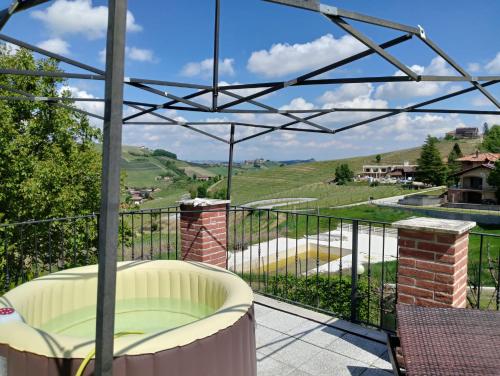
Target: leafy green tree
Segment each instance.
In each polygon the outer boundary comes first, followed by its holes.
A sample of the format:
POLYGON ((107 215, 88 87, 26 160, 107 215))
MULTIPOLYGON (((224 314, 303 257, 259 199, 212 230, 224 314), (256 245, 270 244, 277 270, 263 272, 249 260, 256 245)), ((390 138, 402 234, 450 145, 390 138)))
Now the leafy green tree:
POLYGON ((494 153, 500 153, 500 125, 493 125, 485 136, 483 140, 482 147, 485 150, 494 153))
POLYGON ((377 163, 380 163, 382 158, 380 154, 377 154, 375 158, 377 163))
POLYGON ((495 167, 494 169, 489 175, 487 180, 488 184, 496 188, 496 196, 499 203, 500 201, 500 160, 495 161, 495 167))
POLYGON ((427 138, 425 143, 422 147, 421 155, 417 162, 416 176, 418 180, 427 184, 438 185, 443 185, 446 181, 446 175, 447 169, 443 162, 439 151, 436 145, 438 141, 436 138, 429 135, 427 138))
MULTIPOLYGON (((16 101, 8 102, 0 100, 0 182, 0 208, 4 222, 19 221, 86 214, 99 211, 101 160, 96 144, 100 137, 100 131, 90 125, 87 117, 71 110, 72 105, 68 100, 63 107, 46 102, 16 101)), ((60 90, 64 82, 58 78, 0 75, 0 84, 4 87, 12 88, 43 97, 70 96, 69 90, 60 90)), ((0 67, 28 70, 58 71, 57 63, 51 59, 36 60, 31 53, 23 49, 14 54, 10 53, 4 47, 0 52, 0 67)), ((12 96, 11 92, 0 89, 1 96, 12 96)))
MULTIPOLYGON (((96 145, 100 139, 100 131, 90 125, 87 117, 73 110, 73 102, 52 103, 39 101, 0 101, 0 223, 9 223, 29 220, 90 214, 98 211, 100 204, 101 158, 96 145)), ((15 284, 32 277, 35 270, 40 273, 50 270, 49 265, 62 267, 79 264, 85 258, 86 262, 94 262, 96 258, 96 219, 85 219, 36 225, 23 227, 23 235, 19 235, 20 227, 0 227, 0 239, 8 239, 8 244, 0 249, 0 267, 2 271, 6 261, 11 267, 10 283, 15 284), (73 254, 70 250, 83 247, 87 249, 85 255, 73 254), (3 256, 6 249, 9 255, 8 260, 3 256)), ((67 97, 71 94, 64 87, 65 82, 59 78, 19 76, 3 74, 0 78, 0 96, 13 96, 5 87, 41 97, 67 97)), ((57 61, 50 59, 35 59, 31 53, 23 49, 15 52, 2 45, 0 49, 0 68, 9 69, 58 71, 57 61)), ((0 286, 5 287, 4 273, 0 273, 0 286)))
POLYGON ((174 159, 177 159, 177 155, 176 154, 163 149, 155 149, 152 154, 154 156, 162 156, 174 159))
POLYGON ((335 182, 340 185, 343 185, 347 183, 352 181, 354 177, 354 172, 349 168, 348 164, 341 164, 335 168, 335 182))
POLYGON ((456 160, 463 156, 461 149, 458 143, 455 143, 453 147, 448 156, 447 166, 448 168, 448 179, 449 183, 457 184, 459 178, 457 176, 453 176, 461 171, 461 163, 456 160))
POLYGON ((207 186, 204 184, 197 186, 197 197, 202 198, 208 197, 207 196, 207 186))

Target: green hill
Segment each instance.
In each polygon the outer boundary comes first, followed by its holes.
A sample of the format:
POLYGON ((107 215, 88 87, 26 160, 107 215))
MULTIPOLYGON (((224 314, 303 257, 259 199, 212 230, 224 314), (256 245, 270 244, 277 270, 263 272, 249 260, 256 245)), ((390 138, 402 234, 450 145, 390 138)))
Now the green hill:
MULTIPOLYGON (((242 204, 253 201, 277 198, 311 197, 319 200, 302 206, 325 207, 347 204, 366 200, 370 197, 379 198, 406 193, 400 186, 387 186, 369 187, 365 184, 354 184, 347 186, 339 186, 328 184, 329 180, 333 179, 335 167, 342 163, 346 163, 358 174, 364 164, 376 164, 375 155, 370 155, 329 161, 311 162, 289 165, 282 165, 270 162, 259 168, 241 166, 234 169, 232 200, 233 204, 242 204)), ((149 187, 157 187, 161 190, 154 194, 155 199, 142 204, 143 208, 156 208, 165 207, 173 204, 189 191, 190 183, 186 178, 194 175, 205 176, 226 175, 226 168, 191 163, 166 157, 153 156, 151 150, 124 145, 122 156, 122 168, 126 175, 125 182, 127 186, 136 188, 149 187), (168 182, 156 179, 163 174, 184 178, 168 182)), ((400 150, 381 154, 381 164, 399 164, 405 161, 415 164, 420 154, 420 147, 400 150)), ((458 142, 464 154, 472 153, 478 148, 479 140, 462 140, 458 142)), ((456 141, 442 141, 437 144, 443 158, 447 156, 456 141)), ((226 186, 226 178, 211 186, 211 192, 226 186)))
POLYGON ((157 187, 163 184, 158 181, 158 177, 166 174, 173 177, 186 176, 216 176, 213 172, 198 166, 183 161, 162 156, 154 156, 151 150, 132 146, 123 146, 122 151, 122 159, 121 163, 122 171, 126 172, 125 183, 126 186, 137 188, 157 187))
MULTIPOLYGON (((401 194, 401 190, 396 187, 381 186, 372 188, 359 184, 347 187, 340 187, 326 183, 333 178, 335 167, 342 163, 347 163, 351 169, 358 173, 362 171, 362 164, 376 164, 375 155, 370 155, 338 160, 314 162, 279 167, 272 167, 264 170, 239 173, 233 177, 232 201, 236 204, 241 204, 252 201, 274 198, 313 197, 320 199, 313 204, 320 207, 345 204, 353 202, 366 200, 370 197, 378 198, 401 194)), ((420 154, 420 147, 379 154, 382 156, 381 164, 402 164, 405 160, 415 164, 420 154)), ((464 154, 474 153, 479 144, 479 140, 460 140, 458 142, 464 154)), ((456 141, 443 141, 439 141, 438 148, 445 159, 456 141)), ((226 184, 224 180, 218 184, 226 184)))

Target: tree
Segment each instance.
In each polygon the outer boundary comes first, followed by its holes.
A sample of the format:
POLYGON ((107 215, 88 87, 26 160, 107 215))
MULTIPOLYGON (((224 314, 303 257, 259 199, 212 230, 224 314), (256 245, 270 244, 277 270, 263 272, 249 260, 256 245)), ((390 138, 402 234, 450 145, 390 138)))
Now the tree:
POLYGON ((377 163, 380 163, 382 158, 380 154, 377 154, 375 158, 377 163))
POLYGON ((494 170, 490 173, 487 180, 488 184, 496 188, 496 196, 499 203, 500 201, 500 160, 496 160, 494 170))
POLYGON ((204 184, 197 186, 197 197, 202 198, 208 197, 207 196, 207 186, 204 184))
POLYGON ((489 132, 489 126, 487 122, 486 121, 483 125, 483 136, 487 136, 489 132))
POLYGON ((353 180, 354 176, 354 175, 353 171, 349 168, 348 164, 342 164, 338 166, 337 166, 335 170, 335 182, 340 185, 343 185, 353 180))
POLYGON ((426 140, 425 144, 423 145, 420 157, 417 162, 416 176, 418 180, 427 184, 438 185, 443 185, 446 181, 446 167, 443 162, 439 151, 436 146, 438 141, 436 138, 429 135, 426 140))
POLYGON ((487 151, 494 153, 500 153, 500 125, 493 125, 489 130, 487 134, 483 139, 482 148, 487 151))
POLYGON ((155 149, 152 154, 154 156, 160 156, 167 157, 173 159, 177 159, 177 155, 173 153, 163 149, 155 149))
MULTIPOLYGON (((2 101, 0 107, 0 222, 5 223, 61 217, 69 217, 98 212, 100 206, 101 156, 96 145, 100 140, 100 131, 90 125, 87 117, 73 110, 74 103, 68 100, 56 103, 37 101, 2 101)), ((0 228, 0 239, 10 239, 0 250, 0 267, 2 271, 6 261, 4 252, 8 252, 9 256, 11 286, 35 275, 35 270, 41 274, 47 273, 56 262, 61 267, 97 262, 97 234, 94 217, 82 220, 43 222, 37 225, 0 228), (72 253, 68 249, 84 249, 88 252, 72 253), (20 236, 18 230, 22 228, 25 233, 20 236)), ((0 78, 0 96, 13 96, 6 88, 10 88, 39 97, 68 97, 71 93, 65 87, 65 82, 61 78, 24 76, 3 74, 0 78)), ((15 52, 3 45, 0 49, 0 68, 5 69, 58 71, 58 63, 52 59, 35 59, 31 53, 23 49, 15 52)), ((6 284, 5 273, 0 273, 0 286, 10 288, 6 284)))
MULTIPOLYGON (((90 125, 87 117, 71 110, 72 102, 63 102, 66 107, 60 107, 48 102, 32 101, 0 101, 0 211, 3 217, 2 222, 9 222, 88 214, 99 210, 101 159, 96 144, 100 138, 100 131, 90 125)), ((70 92, 64 89, 64 81, 58 78, 0 75, 0 84, 4 87, 13 88, 42 97, 70 96, 70 92)), ((58 63, 52 59, 44 59, 36 60, 27 50, 21 49, 15 53, 4 47, 0 47, 0 67, 12 69, 58 71, 58 63)), ((0 90, 1 96, 13 96, 9 91, 0 90)))
POLYGON ((453 147, 448 156, 447 166, 449 171, 447 173, 448 177, 448 181, 453 184, 456 184, 458 181, 458 176, 453 176, 461 171, 461 163, 456 160, 463 156, 461 149, 458 143, 455 143, 453 147))

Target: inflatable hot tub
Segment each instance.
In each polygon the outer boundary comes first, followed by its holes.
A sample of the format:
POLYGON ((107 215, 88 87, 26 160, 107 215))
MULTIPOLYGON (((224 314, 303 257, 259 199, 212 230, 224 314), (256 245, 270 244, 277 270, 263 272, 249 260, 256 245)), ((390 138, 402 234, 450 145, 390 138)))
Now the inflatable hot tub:
MULTIPOLYGON (((115 325, 114 374, 129 376, 196 376, 256 376, 255 328, 252 291, 245 282, 231 272, 206 264, 177 261, 143 261, 118 263, 115 325)), ((59 272, 42 277, 17 287, 0 298, 0 308, 13 308, 19 315, 15 319, 0 321, 0 355, 7 359, 8 375, 22 376, 75 375, 83 361, 95 349, 95 311, 97 283, 97 266, 93 265, 59 272)), ((93 359, 84 370, 83 375, 93 375, 93 359)))

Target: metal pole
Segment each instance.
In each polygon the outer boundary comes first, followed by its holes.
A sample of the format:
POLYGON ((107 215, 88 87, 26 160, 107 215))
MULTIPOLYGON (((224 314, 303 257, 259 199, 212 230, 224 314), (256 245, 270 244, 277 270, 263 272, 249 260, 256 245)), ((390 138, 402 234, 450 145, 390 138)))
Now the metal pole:
POLYGON ((116 281, 116 268, 118 240, 120 191, 120 168, 122 131, 124 63, 126 28, 127 0, 109 0, 107 45, 106 56, 105 109, 103 129, 103 151, 101 201, 99 227, 99 257, 96 336, 96 350, 95 375, 104 376, 112 376, 113 362, 114 328, 116 281))
POLYGON ((228 176, 227 185, 226 200, 230 200, 231 196, 232 174, 233 162, 234 146, 234 142, 235 124, 233 123, 232 122, 231 126, 229 154, 228 169, 228 176))
POLYGON ((351 272, 351 315, 350 313, 351 322, 358 322, 358 259, 358 238, 359 222, 355 219, 352 224, 352 249, 351 272))
MULTIPOLYGON (((234 140, 235 126, 232 122, 230 132, 229 153, 227 181, 226 196, 226 200, 231 200, 232 171, 233 166, 234 144, 234 140)), ((226 205, 226 243, 227 253, 229 250, 229 230, 230 202, 226 205)), ((228 267, 228 257, 226 257, 226 270, 228 267)), ((234 214, 236 217, 236 212, 234 214)))
POLYGON ((212 110, 216 111, 218 104, 218 91, 219 69, 219 40, 220 18, 220 0, 215 0, 215 14, 214 37, 214 46, 213 69, 213 81, 212 104, 212 110))

